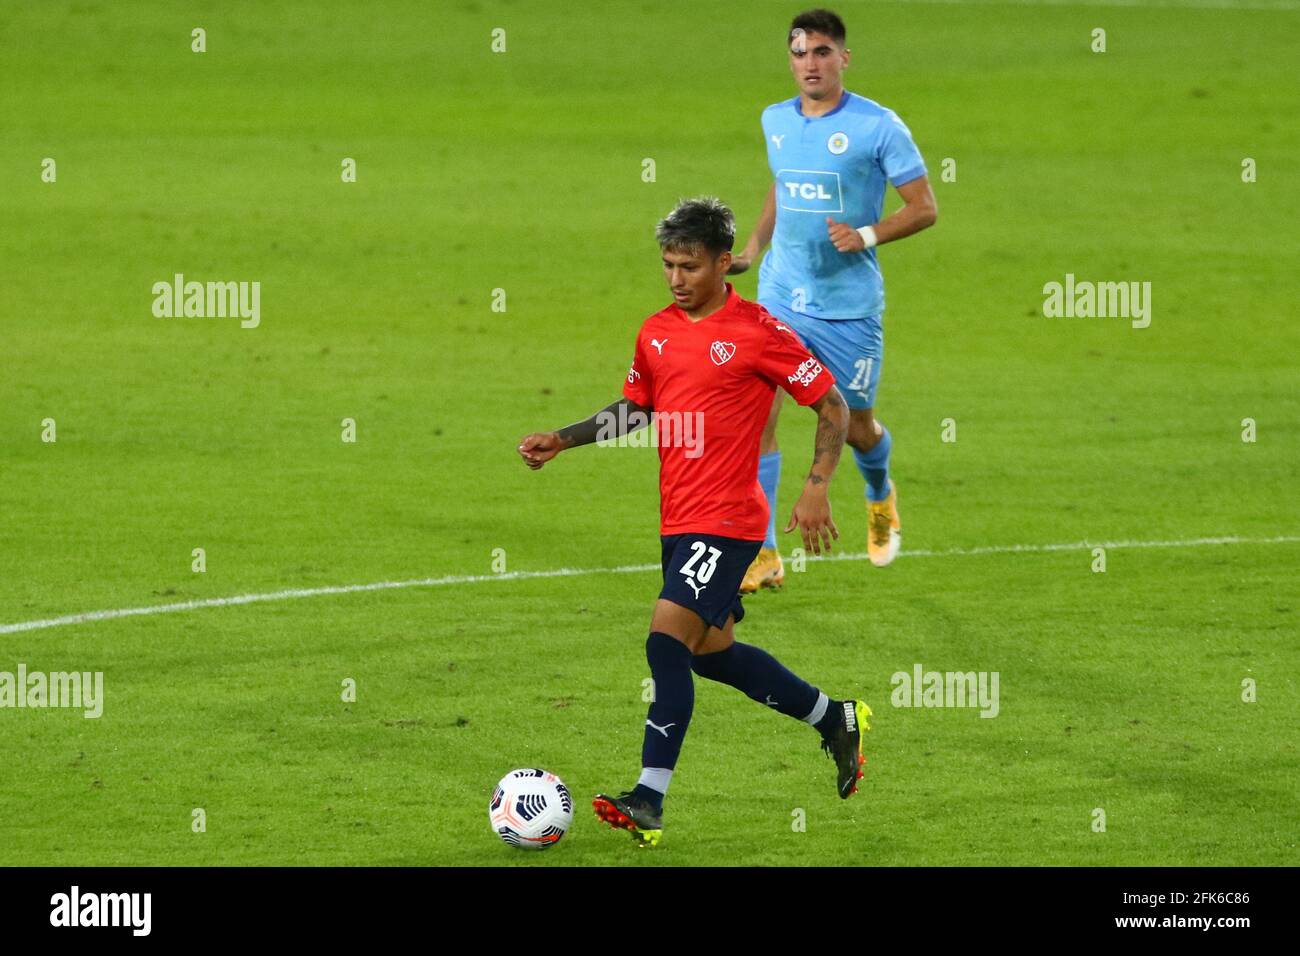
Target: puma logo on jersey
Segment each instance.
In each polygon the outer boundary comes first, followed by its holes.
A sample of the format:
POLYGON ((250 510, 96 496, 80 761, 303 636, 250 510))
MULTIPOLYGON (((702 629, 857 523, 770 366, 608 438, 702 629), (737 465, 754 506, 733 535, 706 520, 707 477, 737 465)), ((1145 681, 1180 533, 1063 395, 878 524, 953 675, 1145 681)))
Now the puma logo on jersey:
POLYGON ((708 586, 706 585, 701 585, 697 587, 694 581, 689 578, 685 578, 686 582, 693 590, 698 601, 701 592, 708 586))
POLYGON ((670 723, 661 727, 655 724, 647 718, 646 725, 654 729, 662 734, 667 738, 668 736, 667 730, 673 726, 675 726, 675 723, 670 723))
POLYGON ((780 149, 784 138, 785 134, 778 135, 774 134, 770 137, 778 149, 780 149))
POLYGON ((657 339, 652 339, 651 343, 657 350, 658 354, 662 355, 662 349, 669 339, 665 338, 662 342, 657 339))

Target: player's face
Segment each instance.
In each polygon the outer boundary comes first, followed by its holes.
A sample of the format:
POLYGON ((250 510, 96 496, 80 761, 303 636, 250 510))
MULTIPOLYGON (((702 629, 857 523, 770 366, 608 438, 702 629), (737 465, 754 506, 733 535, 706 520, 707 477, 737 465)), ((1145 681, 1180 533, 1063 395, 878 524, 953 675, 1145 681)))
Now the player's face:
POLYGON ((724 252, 716 256, 707 250, 695 252, 677 251, 665 249, 662 254, 665 277, 678 307, 688 312, 699 309, 716 296, 725 283, 725 277, 732 261, 732 253, 724 252))
POLYGON ((842 82, 841 73, 848 65, 849 51, 824 34, 800 32, 790 39, 790 67, 802 94, 815 101, 840 91, 842 82))

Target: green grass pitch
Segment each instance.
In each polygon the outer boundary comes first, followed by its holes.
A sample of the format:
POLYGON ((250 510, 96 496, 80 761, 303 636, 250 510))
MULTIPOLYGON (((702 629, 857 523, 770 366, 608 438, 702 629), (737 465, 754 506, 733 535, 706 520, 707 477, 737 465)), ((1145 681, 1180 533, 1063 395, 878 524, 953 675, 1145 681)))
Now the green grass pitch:
MULTIPOLYGON (((105 712, 0 709, 0 864, 869 865, 946 864, 1292 864, 1296 863, 1300 477, 1296 247, 1300 11, 1154 5, 840 2, 854 56, 846 85, 899 111, 928 161, 941 213, 936 228, 881 251, 889 300, 879 416, 893 431, 905 554, 884 571, 857 560, 812 562, 781 591, 752 598, 739 632, 833 694, 863 696, 876 712, 863 791, 843 803, 812 732, 702 679, 658 850, 640 851, 591 816, 590 795, 635 780, 642 728, 643 646, 658 573, 598 571, 658 561, 656 459, 652 449, 582 448, 531 474, 513 450, 523 433, 573 422, 617 397, 639 321, 667 303, 652 227, 680 195, 717 194, 734 205, 746 236, 769 182, 758 119, 762 107, 794 94, 780 43, 794 3, 281 3, 189 5, 77 1, 0 7, 0 624, 290 589, 492 573, 495 548, 511 573, 594 568, 597 573, 365 591, 0 632, 0 671, 103 671, 105 712), (520 854, 489 832, 485 805, 499 776, 520 765, 554 769, 575 792, 574 829, 552 852, 520 854), (1152 323, 1043 316, 1043 285, 1065 277, 1152 283, 1152 323), (153 316, 151 286, 174 276, 261 283, 260 322, 153 316), (999 673, 1000 711, 891 707, 891 675, 914 668, 999 673), (1097 574, 1091 544, 1167 544, 1110 548, 1097 574)), ((861 479, 846 454, 831 493, 846 553, 865 550, 861 479)), ((811 457, 813 417, 786 407, 782 520, 811 457)))

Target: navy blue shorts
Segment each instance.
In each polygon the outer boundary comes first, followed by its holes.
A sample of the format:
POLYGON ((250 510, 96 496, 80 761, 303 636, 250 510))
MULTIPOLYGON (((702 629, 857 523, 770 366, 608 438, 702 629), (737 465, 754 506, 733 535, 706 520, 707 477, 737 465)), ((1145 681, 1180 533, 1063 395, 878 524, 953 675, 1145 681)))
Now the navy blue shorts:
POLYGON ((728 616, 733 614, 737 623, 745 616, 738 590, 745 574, 762 545, 762 541, 747 541, 707 534, 686 533, 661 538, 664 583, 659 597, 694 611, 710 626, 721 628, 725 626, 728 616))

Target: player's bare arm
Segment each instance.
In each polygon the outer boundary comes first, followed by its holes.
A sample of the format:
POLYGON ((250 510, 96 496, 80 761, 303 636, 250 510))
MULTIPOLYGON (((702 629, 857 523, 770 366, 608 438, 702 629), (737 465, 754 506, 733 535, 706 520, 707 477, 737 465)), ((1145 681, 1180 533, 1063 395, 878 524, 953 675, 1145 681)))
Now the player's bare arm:
MULTIPOLYGON (((871 224, 878 245, 904 238, 930 227, 937 221, 937 204, 927 176, 921 176, 898 187, 897 192, 905 203, 899 210, 877 223, 871 224)), ((829 237, 837 250, 843 253, 862 251, 866 248, 865 239, 855 226, 845 223, 839 223, 828 217, 827 221, 829 237)))
POLYGON ((747 271, 754 259, 760 255, 770 242, 775 229, 776 213, 775 184, 773 182, 765 198, 763 208, 748 241, 740 253, 733 258, 728 274, 739 274, 747 271))
POLYGON ((849 410, 838 388, 833 386, 826 394, 811 406, 818 416, 813 464, 801 495, 795 506, 784 532, 789 533, 797 526, 800 530, 806 550, 821 555, 823 547, 829 553, 833 539, 839 539, 838 531, 833 521, 828 494, 830 482, 836 468, 847 437, 849 424, 849 410))
POLYGON ((593 443, 599 439, 614 438, 637 431, 649 425, 651 409, 640 405, 626 398, 621 398, 588 418, 555 431, 529 434, 521 440, 518 450, 525 463, 533 470, 537 470, 562 451, 574 447, 593 443))

